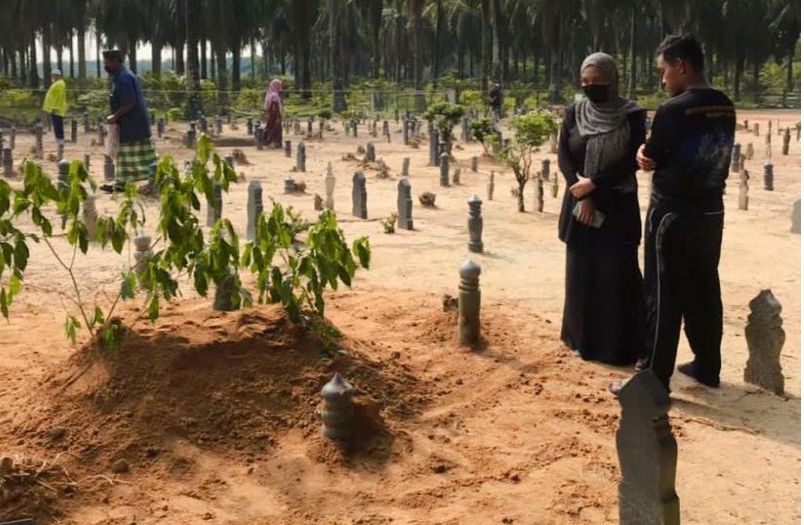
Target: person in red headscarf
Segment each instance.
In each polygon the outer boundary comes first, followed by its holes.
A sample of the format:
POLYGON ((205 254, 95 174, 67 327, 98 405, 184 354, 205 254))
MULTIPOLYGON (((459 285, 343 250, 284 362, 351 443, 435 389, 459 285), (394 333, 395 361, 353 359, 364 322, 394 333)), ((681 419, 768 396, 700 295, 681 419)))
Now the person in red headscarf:
POLYGON ((283 109, 281 95, 282 88, 281 81, 277 79, 273 79, 269 84, 264 101, 265 121, 265 126, 263 134, 263 140, 264 144, 278 148, 282 147, 282 130, 283 109))

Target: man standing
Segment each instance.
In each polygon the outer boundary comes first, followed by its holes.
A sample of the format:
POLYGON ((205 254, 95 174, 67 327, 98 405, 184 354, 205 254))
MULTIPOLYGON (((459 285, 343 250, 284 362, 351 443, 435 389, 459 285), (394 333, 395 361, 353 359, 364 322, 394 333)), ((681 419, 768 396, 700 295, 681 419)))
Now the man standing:
POLYGON ((499 82, 495 82, 489 94, 489 98, 492 115, 492 126, 496 129, 499 122, 502 117, 503 101, 503 95, 501 86, 499 82))
POLYGON ((123 52, 116 50, 103 51, 104 68, 112 79, 112 89, 110 93, 110 106, 111 114, 106 117, 107 124, 117 124, 119 128, 119 146, 115 174, 116 182, 114 190, 120 190, 128 182, 148 179, 150 165, 157 160, 156 154, 151 139, 149 115, 140 84, 136 76, 123 65, 123 52))
POLYGON ((50 117, 55 138, 62 151, 64 144, 64 119, 67 109, 66 85, 60 70, 54 69, 51 74, 51 84, 46 94, 42 108, 50 117))
POLYGON ((650 368, 668 390, 676 358, 682 318, 694 360, 678 367, 679 371, 710 387, 719 387, 723 317, 718 269, 724 220, 723 193, 728 172, 735 131, 735 111, 733 103, 726 95, 710 86, 704 75, 704 57, 701 45, 693 35, 668 35, 657 49, 657 62, 663 83, 672 97, 659 107, 654 118, 650 138, 637 152, 637 162, 644 171, 654 170, 650 203, 646 218, 645 249, 645 279, 648 313, 648 338, 646 351, 637 368, 650 368))

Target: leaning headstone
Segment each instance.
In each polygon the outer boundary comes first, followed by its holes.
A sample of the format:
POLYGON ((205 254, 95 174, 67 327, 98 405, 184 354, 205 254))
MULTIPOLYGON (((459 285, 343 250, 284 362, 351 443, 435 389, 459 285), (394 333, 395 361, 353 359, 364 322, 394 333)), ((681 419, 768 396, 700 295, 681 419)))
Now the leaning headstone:
POLYGON ((95 239, 97 231, 97 225, 98 215, 96 205, 96 195, 92 194, 88 194, 83 204, 82 215, 82 221, 87 229, 88 237, 91 239, 95 239))
POLYGON ((363 219, 367 219, 367 201, 366 182, 365 175, 359 171, 353 175, 353 189, 352 193, 353 205, 352 215, 363 219))
POLYGON ((77 143, 78 123, 75 119, 71 119, 71 143, 77 143))
POLYGON ((749 200, 748 195, 749 188, 748 185, 749 175, 747 170, 743 170, 741 173, 739 189, 738 204, 738 209, 743 211, 748 210, 748 204, 749 200))
POLYGON ((477 172, 478 170, 478 157, 476 156, 472 156, 471 159, 471 171, 473 172, 477 172))
POLYGON ((470 252, 478 253, 482 253, 483 249, 482 235, 483 225, 483 221, 481 212, 482 200, 476 195, 468 201, 469 208, 468 223, 469 239, 468 248, 470 252))
POLYGON ((622 414, 616 435, 617 451, 620 465, 621 479, 618 489, 619 495, 619 525, 680 525, 680 504, 675 489, 675 478, 678 449, 667 415, 670 405, 670 399, 667 391, 651 370, 646 370, 635 375, 623 384, 617 396, 622 408, 622 414))
POLYGON ((748 144, 746 148, 746 153, 745 155, 747 160, 753 160, 754 153, 753 142, 749 143, 748 144))
POLYGON ((207 211, 207 226, 211 227, 215 225, 217 221, 221 219, 222 215, 222 188, 220 183, 214 180, 213 185, 213 200, 212 205, 208 204, 207 211))
POLYGON ((760 124, 758 123, 754 123, 754 135, 757 137, 761 136, 760 135, 760 124))
POLYGON ((297 171, 302 172, 302 173, 306 171, 306 145, 303 141, 298 144, 297 149, 297 171))
POLYGON ((449 187, 449 155, 445 152, 443 152, 440 157, 440 185, 444 187, 449 187))
POLYGON ((285 156, 289 159, 292 155, 292 145, 290 140, 285 140, 284 143, 284 148, 285 156))
POLYGON ((246 132, 247 130, 247 135, 252 136, 254 135, 254 125, 253 120, 251 117, 247 118, 247 127, 246 132))
POLYGON ((256 236, 256 231, 258 220, 263 211, 262 190, 260 182, 253 179, 249 184, 248 189, 247 212, 247 230, 246 234, 249 241, 254 240, 256 236))
POLYGON ((744 373, 744 380, 748 383, 754 384, 771 391, 780 396, 784 394, 784 378, 780 361, 780 354, 785 341, 785 336, 780 315, 782 307, 770 290, 763 290, 749 303, 750 311, 745 331, 749 352, 749 356, 744 373))
POLYGON ((481 266, 468 258, 461 266, 459 270, 460 281, 458 303, 458 337, 460 345, 476 345, 480 339, 480 317, 481 295, 479 287, 479 276, 481 272, 481 266))
POLYGON ((401 229, 413 230, 412 207, 411 185, 407 178, 401 178, 398 184, 397 215, 397 226, 401 229))
POLYGON ((35 126, 35 144, 36 158, 43 159, 44 154, 43 149, 43 128, 41 122, 37 122, 35 126))
POLYGON ((407 177, 409 176, 409 172, 410 158, 408 157, 404 157, 403 159, 401 176, 403 177, 407 177))
POLYGON ((330 210, 334 210, 334 190, 336 179, 332 171, 331 162, 328 161, 327 170, 324 176, 325 186, 325 207, 330 210))
POLYGON ((763 172, 764 176, 764 189, 767 191, 774 191, 774 180, 773 165, 770 161, 766 161, 763 166, 764 170, 763 172))
POLYGON ((487 187, 487 197, 489 201, 493 201, 493 195, 495 187, 495 174, 492 170, 487 187))
POLYGON ((784 155, 788 155, 789 153, 789 147, 791 138, 790 129, 786 127, 783 137, 783 141, 782 154, 784 155))
POLYGON ((13 153, 11 147, 4 147, 2 151, 2 157, 4 177, 8 178, 12 177, 13 173, 13 153))
POLYGON ((104 181, 110 181, 114 180, 115 176, 115 166, 113 161, 110 156, 104 155, 104 181))
POLYGON ((352 436, 354 415, 355 411, 353 402, 354 388, 336 372, 332 379, 322 388, 321 393, 324 400, 324 407, 321 412, 322 424, 322 434, 329 439, 338 440, 347 440, 352 436))
POLYGON ((374 162, 376 159, 375 145, 372 142, 368 142, 366 147, 366 151, 365 160, 369 162, 374 162))
POLYGON ((731 171, 735 173, 740 173, 740 167, 741 145, 738 143, 734 143, 732 148, 731 165, 731 171))

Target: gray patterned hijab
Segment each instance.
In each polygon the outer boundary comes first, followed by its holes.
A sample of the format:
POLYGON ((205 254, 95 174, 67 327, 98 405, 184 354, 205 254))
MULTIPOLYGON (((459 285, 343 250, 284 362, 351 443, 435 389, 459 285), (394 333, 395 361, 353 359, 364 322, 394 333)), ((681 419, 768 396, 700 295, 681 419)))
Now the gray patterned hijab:
POLYGON ((627 115, 641 109, 635 102, 620 97, 618 72, 614 59, 607 54, 598 52, 590 55, 583 61, 580 70, 582 75, 586 67, 595 66, 604 78, 610 81, 607 100, 602 103, 594 103, 587 99, 577 103, 575 110, 576 125, 582 137, 587 137, 586 151, 583 176, 589 177, 598 173, 628 154, 630 135, 630 128, 627 115))

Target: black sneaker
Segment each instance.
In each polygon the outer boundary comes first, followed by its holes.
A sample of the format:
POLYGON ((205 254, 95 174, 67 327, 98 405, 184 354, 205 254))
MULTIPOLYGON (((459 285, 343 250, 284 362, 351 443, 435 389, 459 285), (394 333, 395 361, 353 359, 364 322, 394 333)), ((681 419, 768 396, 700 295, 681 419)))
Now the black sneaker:
POLYGON ((694 379, 698 382, 706 386, 714 388, 719 388, 719 377, 713 380, 707 379, 700 377, 696 374, 694 361, 678 365, 677 370, 683 374, 694 379))
POLYGON ((125 191, 125 183, 117 181, 111 184, 104 184, 99 187, 99 189, 107 193, 121 193, 125 191))

